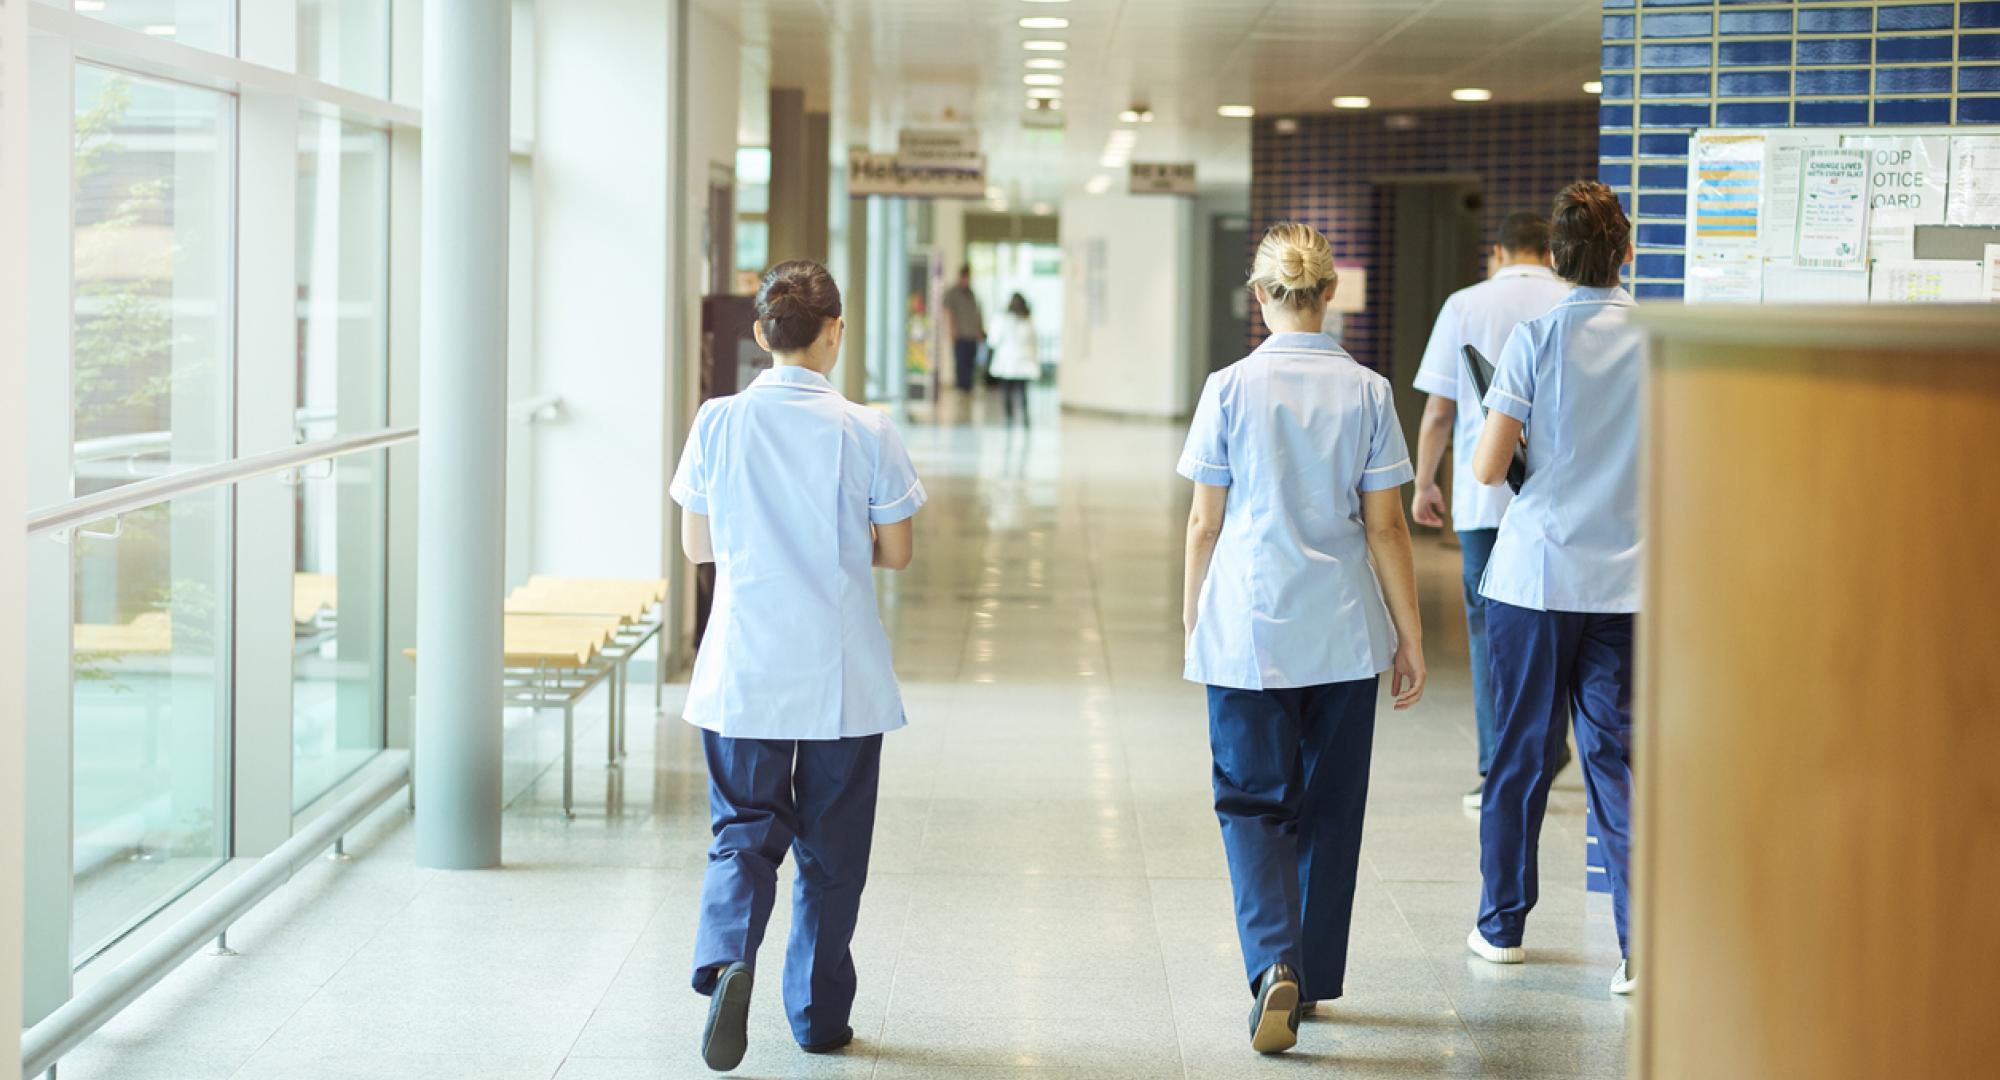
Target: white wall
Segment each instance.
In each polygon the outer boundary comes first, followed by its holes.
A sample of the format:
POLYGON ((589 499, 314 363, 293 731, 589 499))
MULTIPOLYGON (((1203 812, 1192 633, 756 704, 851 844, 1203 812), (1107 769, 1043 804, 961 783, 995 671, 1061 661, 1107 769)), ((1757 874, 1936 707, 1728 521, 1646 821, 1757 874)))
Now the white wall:
POLYGON ((536 231, 535 348, 538 389, 564 397, 564 416, 535 431, 533 567, 537 572, 605 576, 661 575, 667 385, 668 143, 669 7, 646 0, 565 0, 537 5, 536 231))
POLYGON ((1063 348, 1059 379, 1064 406, 1139 416, 1180 417, 1192 411, 1187 368, 1193 361, 1194 339, 1190 303, 1194 290, 1194 212, 1191 200, 1167 196, 1089 195, 1078 191, 1063 200, 1060 218, 1065 280, 1063 348))

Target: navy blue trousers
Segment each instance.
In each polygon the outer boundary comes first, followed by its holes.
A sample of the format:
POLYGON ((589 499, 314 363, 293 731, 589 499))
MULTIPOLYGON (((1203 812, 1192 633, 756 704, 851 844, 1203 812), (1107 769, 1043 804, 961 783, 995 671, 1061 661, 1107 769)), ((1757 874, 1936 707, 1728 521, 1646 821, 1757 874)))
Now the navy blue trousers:
POLYGON ((1615 923, 1622 956, 1627 950, 1631 816, 1633 781, 1630 759, 1634 616, 1536 611, 1488 600, 1487 620, 1496 716, 1495 756, 1487 775, 1480 825, 1483 889, 1478 928, 1490 943, 1504 947, 1520 946, 1527 915, 1538 900, 1538 844, 1555 763, 1565 736, 1566 714, 1574 714, 1577 746, 1612 890, 1615 923))
POLYGON ((818 742, 729 738, 705 730, 703 740, 709 772, 713 840, 704 879, 694 961, 693 988, 711 995, 721 968, 735 962, 754 963, 775 901, 778 868, 790 848, 797 856, 797 871, 790 940, 783 972, 783 996, 795 1038, 803 1045, 834 1039, 846 1029, 857 985, 850 948, 867 874, 877 802, 881 735, 818 742))
POLYGON ((1459 530, 1462 570, 1462 588, 1468 632, 1468 649, 1471 665, 1475 712, 1478 771, 1483 778, 1488 773, 1494 753, 1494 733, 1496 726, 1490 682, 1490 663, 1486 614, 1486 600, 1478 591, 1497 539, 1498 528, 1459 530))
POLYGON ((1332 1000, 1342 995, 1372 748, 1378 678, 1309 687, 1258 691, 1208 686, 1215 805, 1230 871, 1240 942, 1250 984, 1274 963, 1284 962, 1299 972, 1305 1000, 1332 1000))

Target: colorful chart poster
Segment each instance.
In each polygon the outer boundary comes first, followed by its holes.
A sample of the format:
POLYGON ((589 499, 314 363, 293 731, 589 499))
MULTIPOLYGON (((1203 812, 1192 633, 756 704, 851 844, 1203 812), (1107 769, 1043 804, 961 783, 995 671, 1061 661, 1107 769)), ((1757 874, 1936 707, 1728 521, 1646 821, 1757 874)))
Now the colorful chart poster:
POLYGON ((1934 260, 1886 260, 1875 262, 1871 272, 1870 301, 1875 302, 1898 303, 1930 303, 1975 302, 1985 298, 1982 292, 1984 268, 1981 263, 1934 260))
POLYGON ((1764 139, 1763 135, 1705 134, 1697 136, 1690 162, 1694 177, 1694 246, 1710 251, 1731 250, 1756 250, 1759 246, 1760 203, 1764 162, 1764 139))
POLYGON ((1956 136, 1952 142, 1946 224, 1965 226, 2000 226, 2000 136, 1956 136))
POLYGON ((1869 155, 1871 207, 1888 207, 1910 210, 1919 225, 1943 224, 1945 220, 1948 175, 1951 140, 1948 136, 1849 136, 1842 140, 1842 147, 1864 149, 1869 155))
POLYGON ((1803 162, 1795 246, 1795 265, 1808 269, 1860 269, 1866 266, 1868 199, 1870 185, 1869 152, 1864 149, 1808 149, 1803 162))
POLYGON ((1684 299, 1690 304, 1707 303, 1759 303, 1763 298, 1763 258, 1755 251, 1697 252, 1688 259, 1684 299))
POLYGON ((1769 132, 1765 135, 1764 171, 1760 220, 1763 252, 1767 257, 1789 259, 1794 255, 1803 155, 1810 149, 1839 147, 1839 136, 1832 132, 1794 130, 1769 132))

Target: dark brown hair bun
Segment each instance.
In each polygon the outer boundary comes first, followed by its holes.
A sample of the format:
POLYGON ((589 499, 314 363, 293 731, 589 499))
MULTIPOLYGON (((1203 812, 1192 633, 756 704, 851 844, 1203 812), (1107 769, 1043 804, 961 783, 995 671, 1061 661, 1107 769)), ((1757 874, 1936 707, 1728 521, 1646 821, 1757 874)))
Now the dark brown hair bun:
POLYGON ((808 260, 792 260, 775 265, 764 274, 755 302, 756 317, 773 352, 793 352, 808 346, 818 339, 827 320, 840 317, 842 310, 840 291, 825 266, 808 260))
POLYGON ((1586 287, 1611 287, 1618 285, 1630 240, 1631 224, 1610 187, 1596 181, 1579 180, 1566 187, 1556 199, 1551 219, 1551 246, 1557 273, 1566 280, 1586 287))

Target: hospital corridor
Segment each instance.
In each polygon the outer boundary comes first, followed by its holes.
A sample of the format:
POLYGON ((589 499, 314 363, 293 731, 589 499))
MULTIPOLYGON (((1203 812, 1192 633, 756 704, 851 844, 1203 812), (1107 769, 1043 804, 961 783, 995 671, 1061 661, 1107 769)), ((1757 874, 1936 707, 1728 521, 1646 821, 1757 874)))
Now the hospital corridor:
MULTIPOLYGON (((1574 765, 1558 780, 1545 833, 1532 965, 1497 969, 1468 954, 1462 938, 1478 899, 1477 818, 1459 799, 1475 774, 1455 553, 1433 538, 1419 542, 1435 677, 1423 705, 1379 722, 1346 997, 1303 1026, 1292 1060, 1256 1060, 1241 1050, 1242 978, 1213 803, 1202 691, 1180 679, 1179 575, 1188 486, 1171 472, 1182 432, 1165 424, 1061 416, 1044 399, 1029 434, 991 422, 910 422, 905 436, 933 499, 919 518, 916 565, 886 582, 882 602, 910 724, 885 736, 874 854, 856 941, 855 1045, 842 1057, 810 1058, 792 1043, 776 993, 755 1000, 745 1076, 1143 1080, 1289 1075, 1306 1065, 1361 1079, 1426 1076, 1586 1078, 1623 1076, 1630 1004, 1603 994, 1603 974, 1618 962, 1606 895, 1586 892, 1582 787, 1574 765)), ((655 719, 650 686, 633 686, 629 756, 618 770, 603 767, 603 715, 585 714, 574 822, 563 821, 557 770, 531 771, 552 719, 511 721, 505 868, 461 874, 414 869, 407 809, 395 800, 349 838, 352 861, 313 864, 229 935, 237 957, 198 956, 63 1062, 62 1077, 311 1078, 437 1077, 618 1080, 695 1075, 688 1042, 707 1005, 685 987, 709 823, 700 742, 676 714, 677 685, 655 719)), ((765 948, 775 963, 788 924, 790 867, 765 948)))

